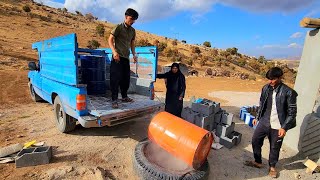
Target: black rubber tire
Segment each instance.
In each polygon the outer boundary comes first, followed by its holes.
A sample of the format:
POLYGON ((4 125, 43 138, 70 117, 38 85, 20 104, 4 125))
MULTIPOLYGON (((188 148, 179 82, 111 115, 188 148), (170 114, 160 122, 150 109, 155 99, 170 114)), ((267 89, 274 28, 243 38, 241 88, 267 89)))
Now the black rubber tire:
POLYGON ((145 156, 144 151, 144 149, 149 142, 149 140, 144 141, 140 142, 136 145, 135 150, 133 156, 133 164, 135 172, 138 174, 141 179, 148 180, 204 180, 208 179, 209 171, 209 164, 207 160, 205 162, 200 168, 199 170, 195 170, 185 174, 186 175, 179 175, 166 172, 162 169, 155 165, 149 162, 145 156))
POLYGON ((76 123, 75 119, 67 114, 66 113, 63 108, 62 105, 61 101, 59 97, 60 96, 56 96, 54 102, 54 114, 56 122, 56 125, 59 131, 63 133, 66 133, 71 131, 75 129, 76 125, 76 123))
POLYGON ((28 84, 30 92, 30 95, 33 101, 35 102, 39 102, 43 100, 34 90, 33 85, 29 82, 28 84))

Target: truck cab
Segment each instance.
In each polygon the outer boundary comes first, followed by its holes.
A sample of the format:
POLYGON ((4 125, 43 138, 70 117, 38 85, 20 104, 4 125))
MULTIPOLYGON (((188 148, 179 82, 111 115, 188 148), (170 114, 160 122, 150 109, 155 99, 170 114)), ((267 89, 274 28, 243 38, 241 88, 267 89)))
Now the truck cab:
POLYGON ((110 67, 112 55, 111 49, 105 48, 92 50, 92 49, 78 48, 77 37, 75 33, 57 37, 32 44, 32 48, 38 50, 38 63, 30 62, 29 67, 30 71, 28 75, 31 98, 35 101, 45 101, 53 105, 56 124, 57 128, 62 132, 69 132, 74 130, 77 122, 87 128, 93 127, 112 126, 130 121, 138 117, 149 115, 163 107, 162 103, 154 100, 154 84, 156 77, 158 55, 157 48, 153 46, 145 47, 137 47, 136 52, 138 55, 138 63, 133 63, 132 54, 130 57, 130 66, 131 70, 130 83, 128 94, 134 101, 130 103, 119 103, 119 109, 112 109, 110 87, 110 67))

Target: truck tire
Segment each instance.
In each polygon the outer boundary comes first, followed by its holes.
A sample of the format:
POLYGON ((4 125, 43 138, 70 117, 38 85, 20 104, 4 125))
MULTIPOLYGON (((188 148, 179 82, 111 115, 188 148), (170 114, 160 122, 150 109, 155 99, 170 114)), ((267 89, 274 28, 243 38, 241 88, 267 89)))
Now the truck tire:
POLYGON ((209 165, 207 159, 205 162, 200 168, 201 169, 191 171, 183 175, 173 174, 175 173, 170 172, 166 172, 161 168, 160 168, 156 165, 149 162, 147 158, 145 156, 144 150, 146 146, 149 142, 149 140, 139 142, 135 148, 135 150, 133 156, 133 164, 135 172, 139 175, 141 179, 148 180, 204 180, 208 179, 209 171, 209 165))
POLYGON ((56 96, 54 102, 54 113, 57 127, 60 132, 65 133, 69 132, 75 129, 76 125, 76 122, 74 118, 67 114, 66 113, 64 110, 60 99, 59 96, 56 96))
POLYGON ((33 85, 29 82, 28 84, 30 92, 30 95, 32 99, 34 102, 38 102, 43 100, 34 90, 33 85))

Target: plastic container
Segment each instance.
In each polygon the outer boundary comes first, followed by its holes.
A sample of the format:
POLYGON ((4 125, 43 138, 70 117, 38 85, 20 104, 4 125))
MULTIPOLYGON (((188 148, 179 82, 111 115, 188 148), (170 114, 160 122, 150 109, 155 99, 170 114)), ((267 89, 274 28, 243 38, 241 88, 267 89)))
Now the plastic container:
POLYGON ((240 111, 239 118, 241 119, 243 111, 247 111, 246 110, 245 108, 241 108, 240 111))
POLYGON ((248 126, 253 127, 253 123, 252 123, 255 118, 255 117, 251 115, 247 115, 245 120, 245 124, 250 125, 248 126))
POLYGON ((251 116, 251 114, 247 112, 246 113, 245 111, 243 120, 246 121, 246 118, 249 116, 251 116))
POLYGON ((171 154, 182 160, 197 170, 205 161, 211 148, 213 142, 213 138, 212 133, 208 131, 186 121, 169 113, 165 112, 160 112, 153 118, 149 126, 148 133, 148 137, 151 141, 155 143, 171 154))
POLYGON ((245 109, 243 110, 242 110, 241 114, 240 119, 244 121, 245 119, 245 113, 247 113, 247 110, 245 109))
POLYGON ((87 93, 90 95, 105 94, 107 89, 106 78, 106 63, 105 59, 101 56, 86 55, 82 55, 80 56, 81 64, 81 83, 86 84, 87 84, 87 93))

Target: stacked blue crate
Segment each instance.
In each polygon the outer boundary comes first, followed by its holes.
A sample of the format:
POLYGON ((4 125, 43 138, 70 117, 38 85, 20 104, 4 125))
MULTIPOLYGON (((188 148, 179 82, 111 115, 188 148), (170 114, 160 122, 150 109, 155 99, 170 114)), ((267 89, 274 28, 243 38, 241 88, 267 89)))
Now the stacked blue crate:
POLYGON ((244 106, 240 108, 240 113, 239 115, 240 119, 244 121, 245 123, 246 124, 255 129, 256 126, 253 125, 253 121, 256 117, 256 115, 259 109, 259 106, 255 106, 256 105, 252 106, 244 106))

